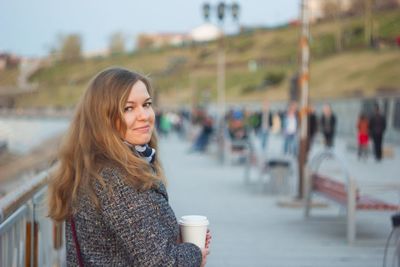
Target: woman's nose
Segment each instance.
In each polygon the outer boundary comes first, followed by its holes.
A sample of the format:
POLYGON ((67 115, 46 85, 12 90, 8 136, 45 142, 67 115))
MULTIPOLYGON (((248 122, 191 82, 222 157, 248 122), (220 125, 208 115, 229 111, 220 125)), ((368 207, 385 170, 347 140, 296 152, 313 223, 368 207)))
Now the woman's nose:
POLYGON ((137 119, 138 118, 140 120, 147 120, 149 117, 149 113, 145 108, 141 107, 140 107, 138 111, 137 119))

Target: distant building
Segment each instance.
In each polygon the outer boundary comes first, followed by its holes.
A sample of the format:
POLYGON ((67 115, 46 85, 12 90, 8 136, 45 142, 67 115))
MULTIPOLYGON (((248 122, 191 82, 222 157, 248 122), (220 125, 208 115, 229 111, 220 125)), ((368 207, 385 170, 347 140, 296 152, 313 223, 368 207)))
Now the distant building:
POLYGON ((137 41, 136 46, 138 49, 149 48, 159 48, 165 46, 178 46, 182 45, 189 40, 189 38, 187 34, 174 33, 157 33, 153 34, 143 33, 137 37, 137 41))
POLYGON ((145 33, 140 34, 137 38, 136 46, 138 49, 149 48, 159 48, 165 46, 180 46, 186 43, 195 42, 205 42, 217 39, 222 33, 220 29, 216 26, 210 23, 206 23, 197 27, 193 29, 188 33, 157 33, 153 34, 145 33))
POLYGON ((108 49, 99 49, 101 50, 97 50, 87 51, 83 53, 83 57, 86 58, 90 58, 105 57, 109 56, 110 53, 108 49))
MULTIPOLYGON (((326 15, 324 9, 324 5, 329 1, 313 0, 308 0, 309 10, 309 17, 311 22, 315 22, 326 17, 326 15)), ((346 12, 351 8, 352 0, 335 0, 330 2, 338 5, 340 10, 340 12, 346 12)))
MULTIPOLYGON (((308 0, 309 14, 310 21, 313 22, 326 18, 330 14, 327 14, 335 11, 325 9, 325 5, 330 4, 337 5, 340 13, 356 13, 363 12, 363 10, 354 10, 355 6, 361 9, 363 8, 358 5, 363 5, 364 2, 356 2, 356 0, 308 0)), ((395 8, 400 6, 400 0, 381 0, 376 2, 372 1, 374 9, 386 9, 395 8)))
POLYGON ((210 23, 206 23, 206 24, 201 25, 191 30, 189 34, 190 38, 191 41, 198 42, 205 42, 217 39, 218 38, 222 35, 222 31, 216 26, 210 23))

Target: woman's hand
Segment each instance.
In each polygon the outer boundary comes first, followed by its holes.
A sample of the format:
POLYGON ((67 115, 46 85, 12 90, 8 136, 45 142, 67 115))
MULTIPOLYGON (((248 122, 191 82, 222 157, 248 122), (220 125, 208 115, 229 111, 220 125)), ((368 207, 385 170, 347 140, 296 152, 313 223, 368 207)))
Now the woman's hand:
POLYGON ((211 233, 209 229, 207 229, 206 237, 205 248, 208 249, 211 241, 212 235, 211 237, 211 233))
POLYGON ((210 230, 207 230, 205 245, 205 247, 206 248, 202 249, 202 260, 201 267, 204 267, 206 265, 207 257, 210 254, 209 245, 210 247, 211 237, 212 239, 211 235, 210 230))

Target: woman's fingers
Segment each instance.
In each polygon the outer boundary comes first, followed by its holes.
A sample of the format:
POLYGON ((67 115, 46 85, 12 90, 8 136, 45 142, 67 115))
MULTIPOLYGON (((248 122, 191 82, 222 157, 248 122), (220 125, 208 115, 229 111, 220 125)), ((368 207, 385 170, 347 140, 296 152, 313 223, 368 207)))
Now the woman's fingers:
POLYGON ((207 240, 212 238, 211 234, 209 230, 207 230, 206 239, 207 240))
POLYGON ((207 229, 206 238, 205 246, 207 250, 208 249, 211 241, 211 237, 212 239, 211 233, 209 229, 207 229))

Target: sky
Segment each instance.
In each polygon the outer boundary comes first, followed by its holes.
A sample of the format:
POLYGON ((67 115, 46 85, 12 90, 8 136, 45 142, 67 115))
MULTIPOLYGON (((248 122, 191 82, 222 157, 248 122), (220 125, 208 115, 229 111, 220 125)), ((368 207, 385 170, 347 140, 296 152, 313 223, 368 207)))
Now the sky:
MULTIPOLYGON (((115 0, 111 1, 99 0, 70 0, 66 1, 54 0, 0 0, 0 52, 7 52, 29 57, 38 57, 47 55, 52 48, 57 47, 60 36, 75 33, 81 34, 84 52, 100 51, 107 48, 112 34, 116 32, 122 32, 126 38, 126 47, 129 51, 134 48, 135 38, 139 33, 158 33, 163 32, 172 33, 187 33, 192 29, 204 23, 201 6, 206 2, 215 7, 220 1, 188 0, 161 0, 157 1, 151 0, 142 1, 130 0, 115 0)), ((300 0, 243 0, 237 2, 241 8, 239 21, 241 25, 252 26, 274 26, 298 18, 300 0)), ((230 17, 224 22, 228 32, 234 24, 230 17)), ((212 13, 212 22, 216 22, 216 14, 212 13)), ((234 1, 225 1, 227 5, 234 1)))

